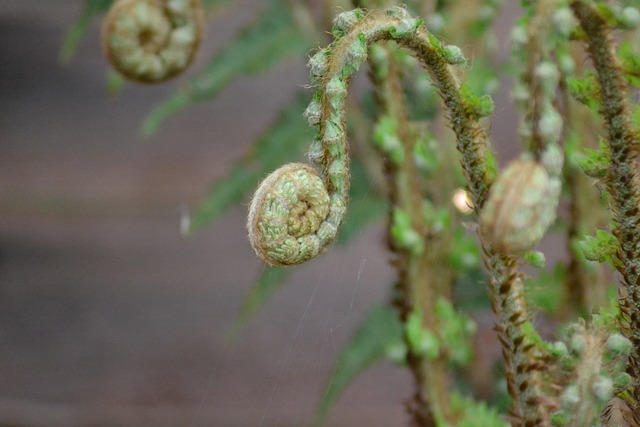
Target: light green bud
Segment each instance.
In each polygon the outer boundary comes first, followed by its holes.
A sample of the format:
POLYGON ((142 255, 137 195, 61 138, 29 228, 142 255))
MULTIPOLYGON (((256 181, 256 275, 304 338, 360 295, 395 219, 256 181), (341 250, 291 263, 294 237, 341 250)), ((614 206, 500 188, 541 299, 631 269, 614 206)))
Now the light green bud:
POLYGON ((616 389, 625 389, 631 385, 633 381, 632 377, 628 374, 625 372, 619 372, 614 374, 612 380, 616 389))
POLYGON ((322 113, 321 109, 321 105, 320 101, 314 98, 309 104, 305 111, 303 115, 311 126, 318 125, 320 122, 322 113))
POLYGON ((405 19, 410 18, 410 16, 406 9, 406 8, 399 6, 393 6, 387 9, 386 10, 386 14, 389 16, 401 19, 405 19))
POLYGON ((592 387, 592 391, 598 400, 603 403, 607 401, 611 397, 613 389, 613 382, 610 378, 603 376, 599 376, 593 384, 592 387))
POLYGON ((422 237, 412 228, 409 216, 406 212, 397 208, 393 211, 392 218, 392 224, 390 233, 394 243, 397 247, 408 251, 415 256, 420 255, 424 249, 424 245, 422 237))
POLYGON ((559 81, 560 74, 556 66, 552 62, 548 61, 544 61, 536 66, 535 72, 536 76, 540 79, 543 86, 546 91, 551 92, 555 89, 559 81))
POLYGON ((536 251, 529 251, 524 254, 524 260, 530 265, 535 268, 543 268, 545 264, 545 256, 542 252, 536 251))
POLYGON ((571 11, 568 7, 561 7, 554 12, 552 16, 552 21, 555 28, 559 33, 566 37, 570 35, 578 23, 576 19, 571 11))
POLYGON ((443 48, 443 56, 445 61, 450 64, 456 65, 465 63, 467 61, 461 49, 457 46, 453 45, 450 45, 443 48))
POLYGON ((429 360, 434 360, 438 357, 440 350, 440 344, 437 337, 431 331, 423 330, 419 341, 416 348, 413 350, 418 354, 423 355, 429 360))
POLYGON ((517 50, 523 47, 528 41, 528 37, 526 28, 522 25, 518 25, 512 29, 511 34, 511 42, 514 50, 517 50))
POLYGON ((441 14, 435 13, 426 19, 426 24, 429 31, 433 33, 438 33, 442 32, 445 27, 445 22, 444 18, 441 14))
POLYGON ((399 366, 404 366, 406 363, 407 348, 406 344, 402 341, 395 341, 385 346, 385 354, 386 358, 396 365, 399 366))
POLYGON ((326 86, 326 93, 328 97, 333 98, 342 99, 346 97, 347 93, 347 88, 345 82, 338 76, 333 76, 326 86))
POLYGON ((565 343, 561 341, 560 341, 552 343, 550 350, 551 354, 556 357, 560 357, 568 355, 568 349, 565 343))
POLYGON ((628 355, 633 347, 631 341, 619 333, 612 333, 608 338, 606 342, 606 347, 608 351, 612 353, 613 356, 624 355, 628 355))
POLYGON ((541 162, 544 167, 551 177, 559 177, 561 174, 564 161, 564 154, 561 149, 557 144, 553 143, 548 145, 547 146, 541 156, 541 162))
POLYGON ((619 18, 619 21, 622 27, 626 29, 634 29, 640 26, 640 12, 637 8, 633 7, 625 7, 622 12, 619 18))
POLYGON ((564 407, 572 407, 580 403, 581 400, 579 395, 579 391, 577 385, 573 384, 567 387, 564 391, 561 396, 561 402, 564 407))
POLYGON ((404 19, 394 28, 390 30, 391 35, 395 38, 403 38, 407 37, 415 32, 422 22, 423 21, 413 18, 408 19, 404 19))
POLYGON ((568 54, 562 54, 558 56, 558 65, 560 70, 565 74, 571 74, 575 71, 575 67, 576 65, 574 59, 568 54))
POLYGON ((573 352, 574 352, 578 354, 582 354, 585 350, 587 346, 587 342, 586 338, 583 334, 579 333, 575 333, 571 338, 570 342, 570 346, 573 352))
POLYGON ((542 138, 548 143, 554 143, 558 142, 562 131, 563 121, 561 115, 550 105, 542 111, 540 119, 538 123, 538 130, 542 138))
POLYGON ((327 49, 322 49, 310 58, 308 64, 312 77, 319 78, 323 77, 326 72, 328 64, 328 60, 329 52, 327 49))
POLYGON ((524 107, 529 104, 531 96, 528 86, 518 80, 514 85, 511 94, 512 99, 517 103, 520 108, 524 107))
POLYGON ((353 27, 364 15, 363 11, 360 9, 355 9, 350 11, 344 12, 337 15, 334 21, 334 30, 340 31, 344 33, 349 32, 353 27))

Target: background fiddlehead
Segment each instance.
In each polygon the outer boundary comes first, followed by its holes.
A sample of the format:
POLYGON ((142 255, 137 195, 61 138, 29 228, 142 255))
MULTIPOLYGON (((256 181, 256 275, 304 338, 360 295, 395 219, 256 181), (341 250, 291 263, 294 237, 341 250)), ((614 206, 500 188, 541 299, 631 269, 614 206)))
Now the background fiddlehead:
POLYGON ((202 34, 204 22, 201 0, 118 0, 112 6, 105 18, 103 26, 103 44, 106 55, 116 70, 129 79, 147 83, 157 83, 171 78, 182 72, 192 61, 197 51, 202 34))

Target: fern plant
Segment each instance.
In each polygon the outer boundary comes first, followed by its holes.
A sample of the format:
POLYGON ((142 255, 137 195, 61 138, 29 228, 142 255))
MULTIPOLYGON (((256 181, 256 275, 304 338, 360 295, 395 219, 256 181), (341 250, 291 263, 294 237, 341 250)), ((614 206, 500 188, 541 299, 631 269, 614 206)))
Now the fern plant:
MULTIPOLYGON (((347 242, 355 232, 386 213, 391 262, 398 274, 390 304, 374 308, 336 361, 335 371, 318 406, 316 425, 322 425, 332 407, 353 378, 378 359, 389 358, 411 371, 415 392, 405 400, 410 426, 640 426, 640 199, 636 161, 640 123, 640 108, 632 102, 640 85, 640 62, 637 49, 640 23, 639 1, 561 0, 521 1, 521 15, 510 32, 512 51, 508 63, 497 65, 495 41, 490 30, 503 5, 498 0, 452 1, 407 1, 404 5, 382 0, 299 2, 270 0, 266 9, 173 95, 149 114, 141 127, 147 136, 157 131, 164 120, 195 103, 213 99, 238 75, 264 72, 284 59, 314 50, 309 60, 312 91, 304 91, 212 188, 191 220, 189 233, 197 232, 235 203, 246 201, 255 188, 248 215, 249 240, 257 255, 268 264, 247 298, 234 327, 236 333, 285 281, 292 265, 308 261, 327 251, 334 240, 347 242), (468 312, 477 304, 478 282, 486 289, 501 347, 506 399, 489 400, 474 389, 463 373, 474 357, 473 335, 476 328, 468 312), (506 71, 513 78, 512 99, 522 118, 519 129, 523 154, 499 173, 489 139, 490 120, 501 120, 491 98, 506 71), (546 257, 534 249, 550 228, 566 237, 566 257, 548 270, 522 270, 525 265, 542 268, 546 257), (542 336, 532 318, 541 309, 558 325, 556 332, 542 336), (366 66, 371 85, 364 93, 350 94, 349 82, 366 66), (607 269, 617 271, 618 284, 608 280, 607 269), (306 151, 311 164, 298 163, 306 151)), ((69 32, 61 54, 68 59, 91 18, 112 9, 124 13, 116 25, 110 11, 104 29, 108 53, 119 70, 141 56, 144 81, 165 80, 155 66, 188 63, 193 53, 179 51, 199 38, 183 8, 201 6, 194 0, 97 0, 86 0, 83 14, 69 32), (168 29, 162 37, 148 34, 155 27, 168 29), (158 45, 163 43, 178 52, 165 55, 158 45), (149 12, 151 7, 166 8, 162 13, 149 12), (120 50, 128 55, 123 59, 113 58, 120 50)), ((209 12, 222 11, 233 2, 208 0, 204 5, 209 12)))

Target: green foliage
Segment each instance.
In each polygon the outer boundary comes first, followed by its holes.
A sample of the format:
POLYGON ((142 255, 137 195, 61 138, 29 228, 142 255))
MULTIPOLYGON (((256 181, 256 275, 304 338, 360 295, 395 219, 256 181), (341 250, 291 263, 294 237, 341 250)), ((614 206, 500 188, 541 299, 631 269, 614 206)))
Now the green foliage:
POLYGON ((413 150, 413 157, 418 168, 427 177, 432 176, 438 169, 440 165, 437 153, 438 153, 438 142, 432 137, 426 136, 418 139, 417 140, 413 150))
POLYGON ((68 30, 64 38, 60 52, 60 59, 65 63, 69 62, 72 58, 76 51, 79 43, 86 33, 93 20, 93 18, 102 14, 108 10, 114 0, 85 0, 83 10, 81 14, 74 24, 68 30))
POLYGON ((618 242, 614 235, 604 230, 597 230, 595 236, 586 236, 579 244, 583 254, 587 260, 594 261, 602 263, 606 263, 614 267, 617 263, 617 259, 616 255, 619 248, 618 242))
POLYGON ((476 118, 486 117, 494 113, 494 104, 492 98, 487 94, 479 96, 475 94, 473 90, 467 83, 461 85, 461 94, 466 104, 476 118))
POLYGON ((434 332, 424 328, 423 316, 420 310, 416 309, 410 313, 406 322, 405 330, 406 340, 409 347, 413 353, 419 356, 423 356, 428 360, 434 360, 440 355, 440 341, 434 332))
POLYGON ((399 39, 405 38, 416 32, 423 24, 423 20, 419 19, 405 19, 397 26, 391 29, 390 33, 394 38, 399 39))
POLYGON ((441 329, 438 332, 443 348, 447 355, 449 362, 454 365, 461 366, 466 366, 471 360, 473 356, 473 350, 471 346, 471 336, 476 332, 476 326, 472 319, 454 308, 450 301, 440 297, 437 302, 435 308, 435 314, 441 329))
POLYGON ((640 56, 638 52, 634 50, 632 43, 628 40, 625 40, 620 44, 618 53, 621 59, 624 69, 625 74, 629 83, 638 88, 640 87, 640 56))
POLYGON ((600 148, 597 150, 585 148, 585 154, 575 154, 573 159, 588 177, 598 179, 602 179, 606 177, 611 164, 610 157, 610 153, 606 143, 601 140, 600 143, 600 148))
POLYGON ((374 362, 383 358, 386 354, 389 347, 397 347, 399 342, 402 342, 402 326, 395 312, 388 306, 374 306, 349 343, 340 353, 335 369, 318 407, 315 425, 319 427, 323 424, 331 409, 346 388, 357 376, 374 362))
POLYGON ((617 303, 615 290, 613 290, 608 304, 599 308, 598 312, 592 315, 592 322, 595 327, 608 331, 617 331, 619 328, 621 314, 619 305, 617 303))
POLYGON ((165 119, 194 103, 210 99, 214 97, 231 82, 242 75, 261 73, 273 67, 292 55, 299 55, 309 49, 311 45, 306 32, 299 28, 295 22, 290 8, 281 0, 270 0, 268 9, 260 14, 258 19, 243 30, 233 41, 229 43, 206 65, 204 69, 192 78, 184 88, 170 97, 151 112, 143 124, 142 133, 148 136, 154 133, 165 119))
POLYGON ((110 69, 108 72, 107 81, 107 92, 112 96, 116 96, 121 92, 125 85, 125 80, 120 74, 115 71, 110 69))
POLYGON ((406 250, 414 256, 420 255, 424 249, 424 243, 422 238, 419 233, 414 230, 411 224, 411 220, 409 214, 399 208, 394 208, 392 215, 392 223, 390 232, 394 245, 401 249, 406 250))
POLYGON ((544 253, 537 251, 527 251, 523 257, 525 262, 533 267, 538 268, 543 268, 546 262, 544 253))
POLYGON ((397 132, 397 122, 393 117, 387 116, 381 116, 377 123, 374 130, 374 144, 383 151, 394 164, 398 166, 402 164, 405 155, 404 148, 397 132))
POLYGON ((455 427, 508 427, 509 425, 500 415, 496 409, 489 406, 484 402, 477 402, 470 398, 454 392, 451 397, 451 408, 462 415, 455 427))
POLYGON ((571 94, 575 99, 591 109, 593 111, 598 111, 600 103, 599 86, 593 73, 588 70, 582 78, 571 76, 567 77, 566 81, 571 94))
POLYGON ((475 238, 473 235, 465 232, 465 230, 458 228, 454 230, 454 243, 449 255, 449 261, 453 269, 460 272, 480 267, 482 257, 475 238))
POLYGON ((428 227, 430 233, 437 234, 441 233, 449 228, 453 220, 450 212, 447 207, 436 207, 430 200, 425 200, 423 203, 423 212, 425 223, 428 227))

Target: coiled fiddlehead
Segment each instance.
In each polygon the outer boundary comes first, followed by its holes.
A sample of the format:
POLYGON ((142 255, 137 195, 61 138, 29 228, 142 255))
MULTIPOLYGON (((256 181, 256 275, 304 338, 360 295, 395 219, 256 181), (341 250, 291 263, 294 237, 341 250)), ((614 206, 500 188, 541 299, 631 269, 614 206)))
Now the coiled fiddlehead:
POLYGON ((309 62, 312 77, 319 87, 305 114, 311 125, 317 126, 318 136, 311 146, 309 158, 322 171, 318 177, 323 183, 327 194, 321 198, 329 201, 328 208, 322 208, 326 216, 317 222, 318 229, 308 229, 309 235, 300 235, 284 231, 284 225, 291 229, 301 215, 300 206, 312 206, 305 191, 290 199, 282 196, 281 191, 286 187, 287 191, 306 181, 316 183, 316 178, 294 179, 295 184, 285 184, 284 174, 301 170, 311 173, 312 169, 305 165, 287 165, 266 178, 258 189, 251 203, 247 226, 250 241, 257 255, 271 265, 289 265, 301 263, 321 253, 335 238, 342 223, 348 202, 349 180, 349 166, 345 103, 348 83, 367 57, 367 47, 379 41, 394 40, 409 50, 426 66, 448 109, 458 140, 458 147, 462 154, 462 160, 477 207, 483 205, 490 183, 484 161, 485 133, 475 120, 477 116, 472 106, 465 102, 460 93, 459 84, 449 70, 442 45, 436 44, 424 27, 421 20, 410 17, 404 9, 396 7, 383 12, 379 11, 364 12, 360 10, 345 12, 349 15, 337 20, 334 30, 337 40, 328 48, 320 50, 309 62), (291 205, 297 208, 289 212, 291 205), (293 218, 285 216, 293 213, 293 218))
POLYGON ((118 0, 111 8, 104 21, 102 35, 103 47, 106 55, 113 66, 128 79, 146 83, 157 83, 171 78, 182 72, 193 60, 199 44, 204 24, 204 13, 200 0, 118 0))
POLYGON ((291 163, 280 168, 270 175, 263 181, 252 199, 248 221, 248 228, 256 232, 249 232, 249 239, 259 257, 272 265, 282 266, 300 263, 315 256, 335 237, 338 215, 328 218, 330 210, 330 200, 322 180, 310 166, 299 163, 291 163))

